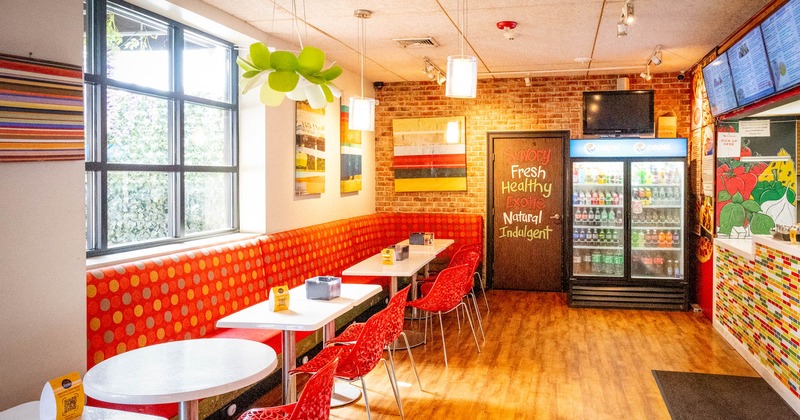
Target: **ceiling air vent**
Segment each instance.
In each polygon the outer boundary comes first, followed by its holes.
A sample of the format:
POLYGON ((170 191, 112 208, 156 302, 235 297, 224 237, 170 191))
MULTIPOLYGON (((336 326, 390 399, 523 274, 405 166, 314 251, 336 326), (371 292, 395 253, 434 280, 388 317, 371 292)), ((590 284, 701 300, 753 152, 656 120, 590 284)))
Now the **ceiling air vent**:
POLYGON ((439 43, 431 37, 420 37, 418 38, 406 38, 394 39, 401 47, 406 48, 429 48, 438 47, 439 43))

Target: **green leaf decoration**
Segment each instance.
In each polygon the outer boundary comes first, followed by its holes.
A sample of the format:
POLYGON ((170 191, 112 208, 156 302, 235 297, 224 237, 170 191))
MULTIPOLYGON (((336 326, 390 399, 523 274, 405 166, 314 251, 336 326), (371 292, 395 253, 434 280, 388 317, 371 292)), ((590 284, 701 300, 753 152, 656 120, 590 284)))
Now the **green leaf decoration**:
POLYGON ((236 61, 240 68, 247 72, 248 71, 259 71, 262 70, 258 68, 250 62, 245 59, 241 57, 236 57, 236 61))
POLYGON ((321 50, 314 47, 308 46, 303 48, 298 57, 298 65, 299 63, 298 71, 305 76, 313 74, 321 71, 324 65, 325 57, 325 53, 321 50))
POLYGON ((305 89, 309 105, 314 109, 320 109, 325 108, 326 104, 327 104, 325 96, 321 88, 321 85, 308 85, 305 89))
POLYGON ((343 69, 339 66, 333 66, 315 75, 322 77, 327 81, 331 81, 337 78, 343 73, 343 69))
POLYGON ((761 211, 761 207, 759 203, 754 200, 747 200, 742 203, 742 205, 746 211, 753 213, 757 213, 761 211))
POLYGON ((774 220, 770 216, 761 213, 754 214, 750 224, 751 234, 770 234, 770 229, 774 228, 775 226, 774 220))
POLYGON ((277 71, 288 72, 297 72, 299 65, 297 57, 293 54, 289 52, 285 51, 276 51, 270 55, 270 63, 271 67, 277 71))
POLYGON ((304 77, 310 82, 315 84, 320 85, 327 83, 327 82, 328 81, 323 78, 316 75, 305 75, 304 77))
POLYGON ((741 193, 737 192, 736 192, 731 199, 732 202, 734 203, 741 204, 744 200, 744 199, 741 193))
POLYGON ((277 106, 281 104, 285 96, 284 92, 280 92, 273 90, 266 82, 262 87, 260 91, 260 100, 264 105, 269 106, 277 106))
POLYGON ((270 73, 268 83, 271 88, 279 92, 289 92, 295 89, 298 83, 300 75, 292 71, 277 71, 270 73))
POLYGON ((724 190, 721 190, 718 195, 718 201, 727 201, 731 199, 731 194, 724 190))
POLYGON ((325 84, 321 84, 320 87, 322 90, 325 96, 326 101, 329 102, 333 102, 334 100, 334 96, 330 88, 325 84))
POLYGON ((250 70, 252 71, 247 71, 241 76, 244 78, 251 78, 259 74, 262 71, 256 70, 250 70))
POLYGON ((259 42, 251 44, 250 49, 250 57, 254 65, 261 69, 269 69, 271 61, 271 54, 266 44, 259 42))
POLYGON ((266 82, 269 74, 273 71, 261 71, 257 76, 247 79, 243 79, 243 83, 240 84, 242 90, 242 94, 245 94, 257 86, 266 82))
POLYGON ((745 216, 745 208, 740 204, 732 202, 724 206, 720 214, 720 229, 727 228, 728 233, 730 233, 732 227, 740 226, 744 226, 745 216))

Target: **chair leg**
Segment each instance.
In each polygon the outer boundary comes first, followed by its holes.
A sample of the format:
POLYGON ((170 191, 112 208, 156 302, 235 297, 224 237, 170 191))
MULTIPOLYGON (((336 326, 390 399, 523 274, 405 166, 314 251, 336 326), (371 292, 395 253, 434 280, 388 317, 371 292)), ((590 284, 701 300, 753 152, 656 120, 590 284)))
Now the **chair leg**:
POLYGON ((401 334, 400 334, 403 338, 406 344, 406 347, 411 363, 413 369, 421 391, 422 390, 423 390, 419 374, 418 373, 411 350, 411 346, 410 346, 408 341, 405 332, 401 332, 401 334))
POLYGON ((446 368, 448 367, 445 338, 443 327, 442 316, 441 312, 438 312, 439 317, 440 321, 440 326, 443 344, 444 359, 445 359, 446 368))
POLYGON ((402 405, 399 394, 399 387, 396 382, 396 378, 393 372, 393 367, 391 373, 387 363, 385 359, 381 359, 382 363, 383 362, 387 372, 393 392, 394 393, 399 410, 402 419, 404 419, 404 413, 402 405))
POLYGON ((458 305, 464 305, 466 314, 467 314, 467 318, 469 322, 472 332, 475 343, 479 354, 481 351, 474 328, 471 318, 471 317, 467 308, 463 301, 458 305))
POLYGON ((484 299, 487 309, 487 315, 489 312, 489 306, 485 291, 485 288, 482 276, 480 272, 479 272, 474 273, 478 276, 479 284, 480 284, 484 299))
POLYGON ((395 384, 397 383, 396 372, 396 368, 393 359, 393 353, 395 353, 391 350, 392 344, 391 346, 391 342, 387 347, 389 358, 389 363, 391 367, 391 375, 393 379, 395 384))
POLYGON ((482 334, 483 340, 485 344, 486 339, 485 335, 484 330, 482 327, 482 319, 479 308, 478 307, 477 300, 474 292, 472 292, 468 295, 471 296, 474 308, 476 311, 476 317, 478 321, 479 327, 482 334))
POLYGON ((371 420, 371 415, 370 410, 367 393, 367 390, 363 376, 362 375, 360 379, 361 381, 362 389, 365 402, 366 409, 368 417, 368 420, 371 420))

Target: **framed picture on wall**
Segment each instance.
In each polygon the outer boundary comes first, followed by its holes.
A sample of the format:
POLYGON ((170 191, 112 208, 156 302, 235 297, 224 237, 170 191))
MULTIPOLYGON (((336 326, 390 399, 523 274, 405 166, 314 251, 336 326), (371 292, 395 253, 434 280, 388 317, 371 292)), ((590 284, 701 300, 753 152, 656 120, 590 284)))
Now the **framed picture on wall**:
POLYGON ((465 116, 455 117, 400 119, 393 120, 394 153, 393 162, 396 192, 429 191, 466 191, 466 169, 465 116))
POLYGON ((349 120, 349 107, 346 105, 341 105, 340 110, 340 147, 341 159, 340 174, 340 185, 341 193, 350 193, 362 190, 362 132, 357 130, 351 130, 348 128, 349 120))
POLYGON ((312 109, 307 101, 297 101, 296 106, 296 137, 295 160, 295 195, 300 196, 322 194, 325 189, 325 171, 326 161, 325 138, 325 109, 312 109))

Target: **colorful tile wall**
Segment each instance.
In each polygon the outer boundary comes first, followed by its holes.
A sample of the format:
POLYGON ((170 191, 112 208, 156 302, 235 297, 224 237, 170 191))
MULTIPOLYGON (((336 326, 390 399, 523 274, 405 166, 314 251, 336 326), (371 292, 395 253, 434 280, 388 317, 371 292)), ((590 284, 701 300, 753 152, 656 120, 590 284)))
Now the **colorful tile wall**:
POLYGON ((763 364, 774 372, 775 377, 795 395, 800 397, 800 349, 800 290, 800 258, 757 244, 754 260, 749 260, 722 247, 715 248, 718 254, 715 313, 717 320, 763 364))

